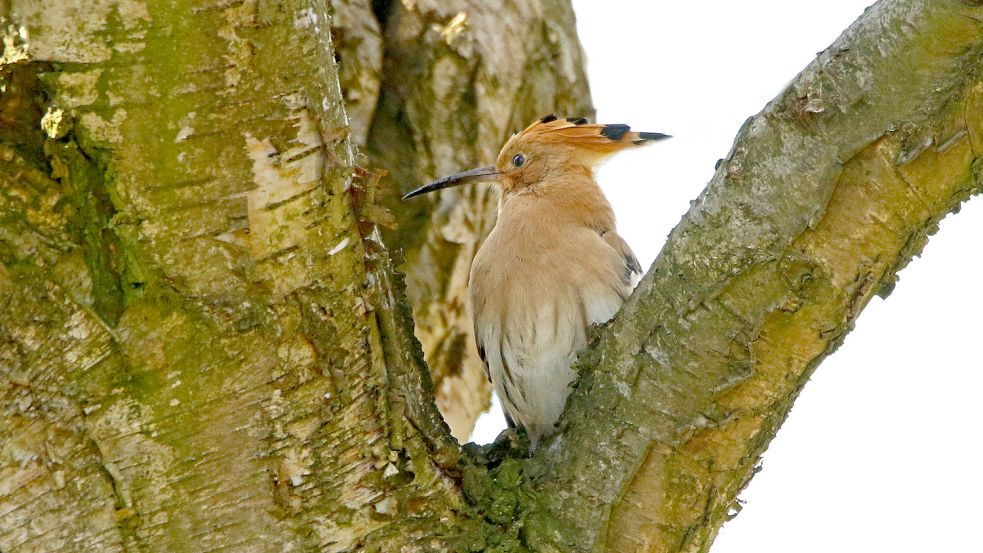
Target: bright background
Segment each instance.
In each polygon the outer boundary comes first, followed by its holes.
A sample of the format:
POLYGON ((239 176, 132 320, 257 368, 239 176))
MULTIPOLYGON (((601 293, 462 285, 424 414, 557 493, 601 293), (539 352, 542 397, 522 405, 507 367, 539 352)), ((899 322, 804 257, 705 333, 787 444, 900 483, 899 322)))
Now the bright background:
MULTIPOLYGON (((746 502, 742 514, 725 525, 712 551, 718 553, 981 552, 983 516, 983 415, 981 411, 983 318, 983 253, 978 242, 983 236, 983 200, 977 198, 964 205, 961 213, 945 220, 923 255, 902 272, 898 286, 886 302, 875 297, 842 347, 819 368, 764 457, 763 468, 740 497, 746 502)), ((646 268, 653 262, 669 232, 712 176, 715 160, 725 157, 743 120, 757 112, 864 10, 870 1, 787 2, 775 0, 680 2, 574 0, 580 36, 585 49, 598 122, 631 124, 635 130, 666 132, 675 139, 619 156, 602 168, 598 176, 617 213, 620 230, 646 268)), ((491 442, 505 424, 496 401, 494 410, 480 419, 472 439, 480 443, 491 442)))

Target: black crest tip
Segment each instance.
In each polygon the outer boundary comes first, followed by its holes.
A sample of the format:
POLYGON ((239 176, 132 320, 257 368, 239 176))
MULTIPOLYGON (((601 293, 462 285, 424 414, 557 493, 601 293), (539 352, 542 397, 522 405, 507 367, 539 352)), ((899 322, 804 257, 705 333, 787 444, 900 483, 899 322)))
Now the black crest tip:
POLYGON ((585 118, 567 118, 566 121, 575 125, 583 125, 588 123, 588 120, 585 118))
POLYGON ((631 128, 625 124, 611 124, 609 125, 605 125, 601 131, 601 135, 613 141, 619 141, 631 128))
POLYGON ((540 119, 539 122, 543 124, 549 123, 557 120, 559 118, 554 114, 548 114, 540 119))

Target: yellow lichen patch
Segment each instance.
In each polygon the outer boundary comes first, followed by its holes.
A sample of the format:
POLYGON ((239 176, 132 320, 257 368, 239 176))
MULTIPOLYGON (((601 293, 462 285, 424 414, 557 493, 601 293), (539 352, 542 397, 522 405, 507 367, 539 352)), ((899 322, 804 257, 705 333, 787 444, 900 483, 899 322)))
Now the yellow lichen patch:
POLYGON ((753 411, 787 395, 798 386, 810 363, 822 355, 834 337, 825 332, 831 319, 853 319, 873 294, 912 234, 920 231, 931 214, 945 208, 967 181, 972 158, 967 139, 948 146, 944 153, 931 148, 901 168, 894 165, 900 138, 878 140, 847 165, 827 210, 827 215, 815 229, 804 234, 791 248, 795 255, 803 255, 822 268, 818 282, 823 284, 822 301, 814 304, 809 298, 799 298, 802 304, 792 312, 778 310, 767 314, 752 348, 756 376, 718 398, 720 405, 731 411, 753 411), (837 238, 841 234, 851 235, 850 247, 845 248, 837 238))
POLYGON ((763 416, 747 415, 716 423, 693 433, 691 438, 675 453, 667 446, 654 445, 633 478, 625 495, 615 504, 605 544, 605 551, 661 551, 674 536, 686 531, 679 528, 671 528, 666 521, 699 521, 709 505, 717 504, 721 508, 727 509, 726 498, 734 492, 727 486, 739 486, 741 482, 735 482, 732 475, 747 463, 747 444, 759 432, 765 420, 763 416), (674 478, 665 481, 665 474, 655 468, 664 463, 674 478), (630 510, 633 516, 625 516, 630 510))
POLYGON ((44 264, 47 256, 42 254, 53 246, 67 247, 71 242, 71 236, 66 228, 74 209, 68 205, 69 192, 57 179, 63 176, 64 167, 56 160, 52 162, 54 174, 50 175, 33 167, 13 148, 7 145, 0 145, 0 216, 7 215, 20 217, 37 232, 24 232, 16 240, 7 243, 14 246, 19 255, 36 263, 44 264))
POLYGON ((970 145, 976 157, 983 156, 983 82, 979 82, 970 88, 963 113, 958 114, 959 118, 964 124, 968 133, 970 141, 970 145))
POLYGON ((765 421, 765 416, 758 414, 741 414, 722 421, 716 422, 695 434, 682 449, 684 456, 692 458, 702 471, 726 476, 730 471, 739 470, 746 461, 746 444, 754 438, 765 421))
POLYGON ((13 282, 12 282, 9 270, 2 264, 0 264, 0 302, 7 302, 7 297, 13 290, 13 282))
POLYGON ((611 525, 607 530, 606 551, 648 551, 668 537, 661 530, 662 523, 656 510, 649 507, 655 505, 665 505, 667 493, 662 471, 657 469, 673 451, 670 447, 654 442, 645 454, 640 467, 628 485, 626 492, 614 506, 614 511, 611 516, 611 525), (626 507, 632 509, 635 516, 623 516, 617 511, 626 507))
MULTIPOLYGON (((974 184, 971 171, 967 171, 960 176, 956 172, 971 165, 974 159, 974 154, 969 134, 961 134, 953 137, 945 145, 945 150, 930 149, 913 162, 898 168, 899 173, 907 184, 913 196, 925 202, 936 202, 948 199, 947 194, 954 190, 964 189, 968 191, 974 184), (939 175, 953 175, 950 179, 940 182, 939 175)), ((907 220, 912 223, 926 220, 929 214, 923 212, 912 214, 907 220)), ((977 126, 973 129, 978 132, 981 127, 977 126)))
POLYGON ((750 410, 765 405, 768 399, 784 397, 798 383, 808 364, 821 355, 833 338, 824 332, 830 318, 852 319, 869 300, 913 233, 920 232, 932 214, 952 203, 960 190, 969 187, 972 156, 968 138, 956 138, 942 151, 931 147, 901 167, 895 164, 904 137, 890 136, 877 141, 854 158, 845 168, 824 217, 814 229, 803 234, 790 250, 822 269, 813 278, 822 285, 821 302, 815 303, 808 297, 799 297, 794 312, 774 311, 766 316, 753 346, 752 356, 755 361, 755 377, 720 396, 720 404, 729 410, 750 410), (850 235, 849 247, 842 247, 841 235, 850 235))

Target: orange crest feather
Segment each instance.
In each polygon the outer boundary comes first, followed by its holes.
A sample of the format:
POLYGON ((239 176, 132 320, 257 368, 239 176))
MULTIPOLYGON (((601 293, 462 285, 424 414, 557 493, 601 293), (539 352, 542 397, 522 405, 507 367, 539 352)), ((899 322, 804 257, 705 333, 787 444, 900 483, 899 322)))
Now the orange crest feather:
POLYGON ((669 138, 669 136, 661 133, 641 132, 631 131, 627 124, 604 124, 588 123, 586 119, 578 118, 561 119, 551 114, 536 121, 512 137, 506 145, 506 149, 514 143, 526 141, 570 146, 604 155, 609 155, 626 148, 669 138))

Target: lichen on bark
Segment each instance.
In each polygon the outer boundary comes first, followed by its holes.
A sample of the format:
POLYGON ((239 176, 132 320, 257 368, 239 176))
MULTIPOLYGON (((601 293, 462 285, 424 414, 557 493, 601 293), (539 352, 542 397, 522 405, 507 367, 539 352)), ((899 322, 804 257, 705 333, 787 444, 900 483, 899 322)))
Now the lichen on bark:
POLYGON ((20 125, 3 135, 0 201, 0 359, 4 359, 0 391, 0 474, 0 547, 3 551, 104 550, 349 550, 391 526, 417 533, 455 501, 455 494, 434 466, 424 442, 386 392, 386 360, 370 294, 376 278, 351 203, 355 164, 327 29, 330 9, 322 2, 229 3, 120 0, 81 4, 20 1, 3 4, 5 21, 14 21, 26 54, 4 69, 3 117, 20 125), (42 115, 58 112, 70 125, 49 118, 43 135, 42 115))
POLYGON ((938 221, 981 187, 979 148, 973 139, 983 124, 979 111, 983 41, 979 10, 960 2, 885 1, 873 6, 762 112, 744 124, 732 151, 678 227, 633 297, 591 350, 580 358, 584 374, 555 443, 531 463, 553 467, 544 478, 541 497, 564 537, 547 540, 579 551, 705 551, 722 523, 736 512, 736 495, 753 475, 761 455, 815 367, 840 344, 873 294, 890 292, 898 270, 920 251, 938 221), (583 512, 605 512, 585 524, 583 512), (588 450, 571 446, 577 443, 597 444, 588 450))

